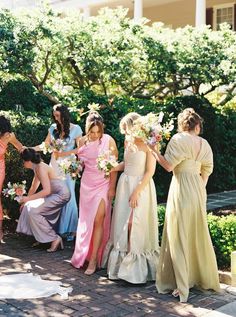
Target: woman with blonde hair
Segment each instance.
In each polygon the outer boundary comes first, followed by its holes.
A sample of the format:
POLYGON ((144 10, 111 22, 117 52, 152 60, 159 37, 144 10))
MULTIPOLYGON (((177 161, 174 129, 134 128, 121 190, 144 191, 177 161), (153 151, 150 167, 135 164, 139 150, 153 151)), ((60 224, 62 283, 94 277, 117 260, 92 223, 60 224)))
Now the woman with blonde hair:
POLYGON ((102 152, 110 151, 117 157, 118 154, 116 144, 112 137, 104 133, 104 126, 102 117, 95 111, 91 111, 86 120, 86 135, 81 139, 78 154, 79 158, 84 162, 84 171, 81 179, 79 208, 80 212, 76 238, 76 243, 74 253, 72 257, 71 262, 74 267, 79 268, 83 266, 86 260, 90 262, 84 274, 89 275, 94 273, 97 267, 101 267, 101 260, 105 246, 108 240, 110 231, 111 201, 115 194, 116 177, 116 173, 107 178, 104 177, 104 173, 98 169, 96 160, 102 152))
POLYGON ((138 113, 129 113, 120 121, 120 131, 126 136, 124 157, 124 161, 114 168, 114 171, 123 171, 118 182, 116 195, 112 219, 112 224, 111 235, 104 254, 103 262, 103 266, 107 265, 108 277, 111 279, 122 279, 134 284, 145 283, 156 278, 156 270, 159 254, 158 229, 156 190, 152 177, 155 171, 156 163, 154 158, 145 144, 140 138, 136 138, 132 139, 132 129, 135 121, 141 117, 138 113))
POLYGON ((168 171, 173 173, 172 181, 170 186, 166 208, 166 215, 161 247, 160 260, 157 272, 156 286, 159 293, 166 293, 173 290, 172 295, 180 298, 180 302, 187 302, 189 294, 189 289, 195 285, 204 289, 212 289, 216 291, 220 290, 216 259, 208 228, 206 214, 206 186, 209 176, 212 172, 213 168, 213 156, 211 148, 207 141, 199 136, 202 129, 202 118, 191 108, 187 108, 178 115, 178 133, 173 136, 168 144, 164 157, 157 150, 153 149, 153 153, 160 165, 168 171))

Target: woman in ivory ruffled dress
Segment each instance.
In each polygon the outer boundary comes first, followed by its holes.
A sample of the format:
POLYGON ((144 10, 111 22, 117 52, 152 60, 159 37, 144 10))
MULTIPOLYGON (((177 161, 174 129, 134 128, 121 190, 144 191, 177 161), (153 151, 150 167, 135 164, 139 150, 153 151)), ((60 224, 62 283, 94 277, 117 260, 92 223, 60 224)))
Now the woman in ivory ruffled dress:
MULTIPOLYGON (((154 158, 142 140, 136 137, 132 143, 127 141, 125 144, 124 161, 117 166, 113 171, 124 171, 120 177, 117 188, 112 220, 111 233, 110 238, 103 256, 103 266, 107 266, 108 277, 111 279, 122 279, 134 284, 145 283, 150 280, 155 280, 159 254, 158 228, 156 192, 152 177, 155 171, 156 163, 154 158)), ((121 132, 129 136, 134 121, 141 116, 136 113, 130 113, 121 120, 120 125, 121 132)))

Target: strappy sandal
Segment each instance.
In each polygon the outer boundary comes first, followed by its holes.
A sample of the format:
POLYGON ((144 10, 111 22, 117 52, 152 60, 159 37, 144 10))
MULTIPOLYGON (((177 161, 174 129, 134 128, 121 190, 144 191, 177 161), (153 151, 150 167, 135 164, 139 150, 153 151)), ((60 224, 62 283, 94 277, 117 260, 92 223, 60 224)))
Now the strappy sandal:
POLYGON ((172 292, 172 296, 176 298, 179 297, 179 291, 180 290, 176 289, 172 292))

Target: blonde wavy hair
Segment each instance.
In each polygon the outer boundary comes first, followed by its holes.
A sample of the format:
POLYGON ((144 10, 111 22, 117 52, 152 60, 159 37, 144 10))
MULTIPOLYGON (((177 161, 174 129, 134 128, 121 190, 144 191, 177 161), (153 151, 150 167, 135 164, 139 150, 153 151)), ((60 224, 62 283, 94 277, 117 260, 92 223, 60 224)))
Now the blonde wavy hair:
POLYGON ((130 134, 135 121, 141 117, 142 116, 137 113, 133 112, 130 112, 121 119, 119 127, 122 134, 130 134))

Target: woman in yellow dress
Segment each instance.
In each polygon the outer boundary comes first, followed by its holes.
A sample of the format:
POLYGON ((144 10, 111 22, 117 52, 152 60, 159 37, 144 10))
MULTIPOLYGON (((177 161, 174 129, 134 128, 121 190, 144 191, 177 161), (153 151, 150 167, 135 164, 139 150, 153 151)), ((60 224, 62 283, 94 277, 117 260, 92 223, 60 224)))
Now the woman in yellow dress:
POLYGON ((164 157, 154 148, 153 153, 156 158, 158 163, 169 172, 173 171, 173 175, 168 195, 165 223, 163 232, 160 257, 157 271, 156 286, 159 293, 166 293, 172 291, 174 296, 179 297, 181 302, 187 302, 189 294, 189 289, 194 286, 204 289, 212 289, 216 291, 220 290, 216 259, 207 224, 206 205, 206 186, 209 176, 212 172, 213 168, 213 156, 211 148, 207 141, 199 136, 202 129, 202 118, 191 108, 187 108, 178 115, 178 133, 173 136, 168 144, 164 157))

